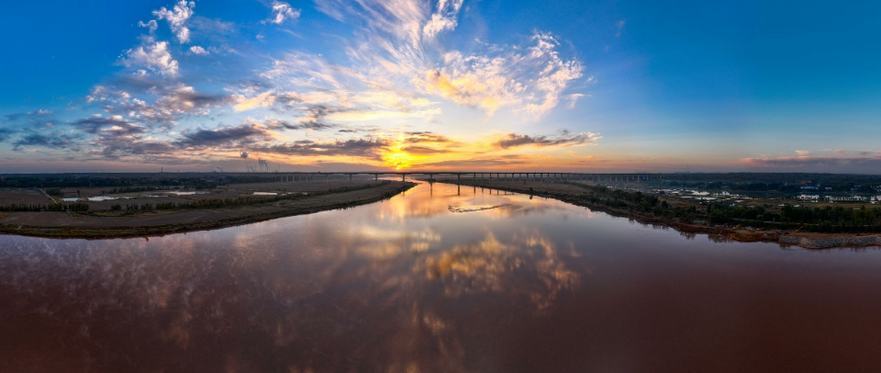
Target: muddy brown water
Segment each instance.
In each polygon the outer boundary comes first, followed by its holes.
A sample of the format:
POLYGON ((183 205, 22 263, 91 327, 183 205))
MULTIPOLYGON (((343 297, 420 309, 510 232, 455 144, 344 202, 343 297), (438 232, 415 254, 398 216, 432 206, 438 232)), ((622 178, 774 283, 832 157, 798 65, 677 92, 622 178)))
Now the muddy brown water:
POLYGON ((705 235, 687 236, 551 200, 441 184, 422 184, 404 194, 380 203, 211 231, 148 238, 89 241, 0 236, 0 372, 710 372, 881 372, 881 251, 875 249, 814 251, 771 244, 729 242, 705 235))

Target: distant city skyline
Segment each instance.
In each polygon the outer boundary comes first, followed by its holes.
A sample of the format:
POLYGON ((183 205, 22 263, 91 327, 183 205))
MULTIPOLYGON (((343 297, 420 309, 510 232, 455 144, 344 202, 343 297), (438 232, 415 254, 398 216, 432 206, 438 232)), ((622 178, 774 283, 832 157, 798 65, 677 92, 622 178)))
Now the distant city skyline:
POLYGON ((228 171, 244 171, 264 160, 284 171, 437 170, 603 172, 808 172, 881 173, 881 21, 881 4, 868 2, 833 5, 790 1, 758 2, 549 1, 377 0, 255 1, 247 1, 29 2, 7 3, 0 24, 6 58, 0 60, 0 172, 199 171, 220 167, 228 171))

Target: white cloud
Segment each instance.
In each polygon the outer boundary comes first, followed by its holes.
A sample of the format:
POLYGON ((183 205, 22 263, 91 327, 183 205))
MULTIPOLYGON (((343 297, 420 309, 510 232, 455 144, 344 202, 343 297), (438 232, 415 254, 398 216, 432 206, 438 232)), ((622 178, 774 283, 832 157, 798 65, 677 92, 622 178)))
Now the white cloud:
POLYGON ((433 38, 440 32, 453 30, 457 25, 457 17, 463 3, 463 0, 440 0, 437 5, 436 12, 431 15, 431 19, 424 25, 422 30, 424 35, 429 38, 433 38))
POLYGON ((544 66, 533 84, 539 93, 543 93, 543 97, 536 102, 528 102, 522 110, 535 119, 538 119, 545 115, 558 104, 560 94, 567 88, 571 81, 581 78, 583 69, 582 65, 576 60, 565 61, 560 58, 555 48, 560 44, 550 33, 537 32, 532 39, 537 42, 536 46, 532 47, 530 55, 537 66, 544 66))
POLYGON ((294 9, 287 3, 279 1, 273 1, 271 5, 272 12, 274 17, 263 22, 268 22, 276 24, 281 24, 288 20, 294 20, 298 19, 301 13, 300 9, 294 9))
MULTIPOLYGON (((556 49, 559 44, 551 34, 537 32, 531 39, 536 44, 527 48, 508 47, 499 49, 492 46, 481 52, 466 56, 457 51, 447 53, 443 55, 441 67, 425 72, 423 78, 413 78, 413 83, 424 92, 438 95, 458 104, 482 109, 489 116, 493 116, 498 109, 504 106, 511 106, 514 110, 537 120, 545 115, 558 105, 561 96, 572 81, 581 77, 583 68, 577 60, 564 61, 559 55, 556 49)), ((569 96, 570 103, 581 96, 569 96)))
MULTIPOLYGON (((438 38, 438 34, 455 32, 464 1, 460 0, 317 0, 319 8, 355 27, 354 38, 344 37, 342 52, 329 57, 293 49, 277 51, 270 67, 241 72, 241 65, 221 71, 234 73, 233 79, 218 79, 194 80, 191 86, 158 76, 177 78, 181 73, 177 54, 210 55, 218 59, 237 52, 226 45, 228 40, 204 29, 198 16, 193 15, 194 2, 176 1, 171 10, 163 8, 154 12, 156 19, 138 24, 151 32, 140 39, 140 43, 122 54, 119 62, 127 67, 124 88, 97 86, 87 100, 89 109, 100 109, 114 122, 128 121, 133 126, 103 127, 105 132, 114 134, 128 130, 135 136, 152 134, 164 139, 174 137, 169 129, 176 128, 183 133, 197 134, 193 127, 210 118, 226 121, 235 116, 249 115, 267 123, 266 132, 288 131, 277 138, 294 141, 302 134, 292 130, 305 129, 317 131, 313 136, 351 137, 354 130, 373 136, 384 131, 417 128, 451 118, 441 113, 454 105, 475 108, 476 115, 493 116, 504 110, 518 119, 543 117, 561 103, 572 107, 583 94, 568 91, 574 81, 582 77, 583 66, 576 58, 568 57, 555 36, 537 31, 530 37, 503 44, 491 44, 469 38, 438 38), (166 21, 182 47, 171 40, 161 41, 155 30, 160 21, 166 21), (192 42, 189 27, 199 32, 197 42, 192 42), (219 92, 210 90, 230 83, 219 92)), ((547 149, 594 143, 600 136, 590 132, 571 134, 567 132, 557 136, 515 135, 498 141, 502 149, 521 146, 547 149)), ((301 12, 285 2, 275 1, 271 3, 271 17, 262 23, 282 24, 298 18, 301 12)), ((170 149, 150 143, 136 148, 146 154, 170 149)), ((220 21, 212 21, 225 30, 234 28, 220 21)), ((122 142, 110 150, 122 155, 122 142)), ((247 53, 260 52, 247 45, 247 53)), ((278 139, 266 137, 269 144, 278 139)), ((213 67, 206 74, 217 74, 213 67)))
POLYGON ((154 33, 157 29, 158 28, 158 24, 155 20, 151 20, 145 23, 143 21, 139 21, 138 24, 139 27, 143 27, 148 28, 150 33, 154 33))
POLYGON ((366 26, 356 33, 355 44, 348 49, 349 63, 345 68, 326 69, 340 82, 340 73, 356 76, 373 88, 404 90, 413 95, 429 95, 438 96, 457 104, 481 109, 487 116, 493 116, 497 110, 506 107, 531 119, 540 119, 566 99, 570 105, 580 96, 564 95, 572 83, 583 76, 583 66, 576 58, 564 59, 559 52, 560 43, 549 33, 536 31, 527 45, 493 45, 476 41, 467 54, 440 44, 435 38, 438 33, 454 31, 463 0, 440 0, 435 4, 419 0, 360 0, 354 3, 340 0, 317 0, 318 10, 348 23, 362 23, 366 26))
POLYGON ((141 67, 168 77, 176 77, 178 74, 179 66, 177 61, 173 59, 168 49, 168 42, 162 41, 155 41, 151 38, 146 38, 143 45, 129 50, 125 52, 125 57, 121 62, 128 67, 141 67))
POLYGON ((795 150, 795 154, 796 153, 798 157, 807 157, 811 155, 810 151, 804 150, 795 150))
POLYGON ((210 53, 202 47, 200 46, 191 46, 189 50, 192 54, 199 55, 207 55, 210 53))
POLYGON ((27 112, 28 116, 29 115, 43 116, 53 114, 53 111, 46 109, 37 109, 39 110, 27 112))
POLYGON ((158 126, 166 128, 176 124, 179 119, 189 115, 205 116, 209 114, 212 108, 233 103, 233 97, 224 94, 214 95, 200 92, 191 86, 178 83, 151 88, 146 94, 146 100, 134 97, 126 91, 110 89, 104 86, 96 86, 86 98, 87 103, 101 104, 104 111, 113 115, 126 115, 133 121, 152 127, 158 126), (150 104, 151 96, 156 97, 150 104))
POLYGON ((461 105, 483 109, 488 116, 492 116, 502 106, 515 104, 522 100, 516 95, 526 90, 524 86, 518 82, 506 76, 507 62, 504 58, 491 59, 484 57, 469 56, 465 57, 459 56, 444 70, 431 70, 426 72, 424 79, 418 78, 412 80, 417 87, 430 94, 435 94, 461 105))
POLYGON ((260 94, 254 97, 249 98, 243 95, 237 95, 233 97, 236 103, 234 106, 234 111, 244 111, 262 107, 267 107, 273 105, 276 101, 277 96, 273 92, 269 91, 260 94))
POLYGON ((189 42, 190 31, 185 25, 187 21, 194 13, 195 2, 192 1, 188 2, 184 0, 180 0, 171 11, 164 7, 159 10, 153 11, 153 15, 157 17, 160 20, 164 19, 168 22, 171 31, 175 33, 180 43, 185 43, 189 42))

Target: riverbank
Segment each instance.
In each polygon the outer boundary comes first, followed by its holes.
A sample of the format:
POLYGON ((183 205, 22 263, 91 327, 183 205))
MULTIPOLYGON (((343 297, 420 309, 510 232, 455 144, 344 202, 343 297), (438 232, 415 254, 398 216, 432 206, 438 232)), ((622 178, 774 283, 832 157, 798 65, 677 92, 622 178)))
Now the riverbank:
POLYGON ((688 224, 669 218, 648 213, 637 212, 631 209, 617 208, 589 202, 583 197, 592 196, 591 192, 581 186, 567 183, 553 183, 492 180, 438 180, 441 182, 466 186, 494 189, 549 198, 607 213, 614 216, 630 218, 641 223, 667 226, 683 233, 720 235, 741 242, 771 242, 786 246, 797 246, 809 249, 820 249, 842 247, 858 247, 881 246, 881 235, 868 235, 837 233, 832 234, 799 232, 775 229, 761 229, 735 228, 702 224, 688 224))
POLYGON ((123 216, 93 216, 73 213, 44 211, 38 212, 18 212, 4 213, 0 218, 0 233, 29 236, 60 238, 84 238, 88 239, 153 236, 194 231, 216 229, 290 216, 308 214, 322 211, 352 207, 390 198, 411 188, 417 184, 410 182, 391 181, 358 187, 353 190, 331 190, 288 200, 278 200, 270 202, 223 208, 204 208, 180 210, 158 210, 123 216))

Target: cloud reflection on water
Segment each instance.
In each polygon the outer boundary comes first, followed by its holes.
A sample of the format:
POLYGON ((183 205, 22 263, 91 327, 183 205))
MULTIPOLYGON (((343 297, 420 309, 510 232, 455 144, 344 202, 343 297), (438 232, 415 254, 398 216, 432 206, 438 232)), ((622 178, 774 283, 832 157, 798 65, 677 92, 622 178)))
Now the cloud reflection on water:
POLYGON ((519 308, 528 314, 550 309, 561 292, 572 290, 582 281, 578 273, 568 268, 556 242, 537 228, 497 223, 501 219, 518 219, 533 211, 551 211, 523 196, 452 196, 449 188, 435 186, 433 192, 421 187, 383 203, 220 230, 151 238, 98 241, 40 239, 4 236, 0 250, 0 298, 15 301, 0 307, 0 317, 14 321, 0 327, 0 344, 13 347, 0 352, 0 367, 14 370, 39 360, 64 366, 69 370, 125 371, 135 369, 145 371, 167 370, 170 366, 195 371, 327 371, 331 370, 424 371, 464 371, 469 362, 465 351, 475 342, 475 323, 486 323, 467 310, 474 305, 497 313, 519 308), (455 215, 446 208, 450 202, 470 199, 498 200, 524 207, 455 215), (22 334, 35 343, 21 343, 22 334))
POLYGON ((455 298, 465 293, 476 292, 495 292, 516 298, 526 296, 539 310, 549 307, 560 291, 570 289, 579 284, 579 275, 565 267, 559 258, 555 244, 538 232, 534 231, 527 235, 514 235, 510 241, 504 243, 498 240, 492 232, 488 232, 480 243, 468 242, 438 253, 425 259, 423 269, 417 265, 417 270, 424 270, 428 279, 441 281, 445 287, 445 295, 455 298))

